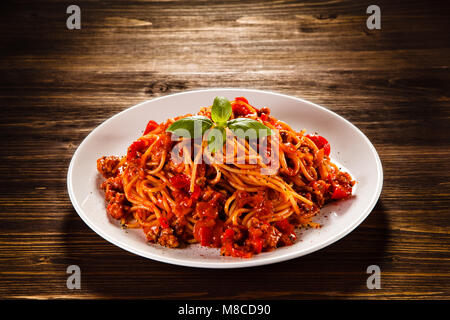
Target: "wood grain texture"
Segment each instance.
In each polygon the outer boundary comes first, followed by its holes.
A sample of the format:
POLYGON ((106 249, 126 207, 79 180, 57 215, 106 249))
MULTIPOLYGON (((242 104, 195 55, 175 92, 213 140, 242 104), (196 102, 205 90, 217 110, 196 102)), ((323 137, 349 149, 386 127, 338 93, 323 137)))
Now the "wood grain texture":
POLYGON ((449 61, 450 53, 448 3, 423 1, 378 1, 382 14, 382 29, 371 31, 366 28, 366 8, 373 2, 355 1, 141 1, 76 1, 82 11, 82 30, 68 31, 65 25, 67 3, 58 1, 18 1, 13 4, 2 2, 0 27, 0 298, 289 298, 448 299, 450 295, 449 213, 450 203, 450 130, 449 61), (351 234, 331 246, 307 256, 274 265, 238 270, 203 270, 169 265, 138 257, 106 242, 84 224, 73 209, 66 190, 66 174, 71 157, 77 146, 92 129, 114 114, 144 100, 181 91, 212 87, 239 87, 271 90, 300 97, 325 106, 348 119, 366 134, 378 150, 384 167, 384 186, 381 198, 370 216, 351 234), (82 272, 82 290, 66 289, 66 267, 72 264, 80 265, 82 272), (368 290, 366 268, 373 264, 380 265, 382 273, 382 290, 368 290))

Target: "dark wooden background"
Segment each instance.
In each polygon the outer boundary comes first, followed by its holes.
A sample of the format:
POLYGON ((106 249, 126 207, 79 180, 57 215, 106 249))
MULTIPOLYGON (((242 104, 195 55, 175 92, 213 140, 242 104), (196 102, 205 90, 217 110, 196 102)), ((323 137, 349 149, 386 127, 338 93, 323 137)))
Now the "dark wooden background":
POLYGON ((238 1, 75 1, 82 9, 82 30, 66 29, 66 9, 73 1, 16 1, 12 4, 1 1, 0 39, 0 298, 317 298, 446 299, 450 297, 449 210, 450 204, 449 73, 450 51, 449 4, 442 1, 376 1, 382 12, 382 30, 366 29, 366 9, 373 1, 238 1), (385 176, 382 195, 371 215, 351 234, 329 247, 304 257, 273 265, 237 270, 207 270, 168 265, 136 256, 110 244, 88 228, 73 209, 66 190, 66 174, 73 152, 89 132, 112 115, 144 100, 181 91, 212 87, 236 87, 265 89, 301 97, 329 108, 356 124, 373 142, 381 157, 385 176), (366 267, 373 264, 381 266, 381 290, 369 290, 366 286, 366 267), (66 268, 74 263, 82 268, 81 290, 68 290, 66 268))

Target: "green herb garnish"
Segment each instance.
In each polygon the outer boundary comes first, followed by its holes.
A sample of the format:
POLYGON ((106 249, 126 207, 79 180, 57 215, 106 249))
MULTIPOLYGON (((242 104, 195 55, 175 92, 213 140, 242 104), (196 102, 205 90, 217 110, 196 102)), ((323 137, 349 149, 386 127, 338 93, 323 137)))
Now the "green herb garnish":
POLYGON ((177 121, 170 125, 166 131, 172 132, 174 134, 181 137, 188 138, 197 138, 202 137, 205 132, 212 127, 214 123, 208 118, 203 116, 192 116, 184 118, 177 121))
POLYGON ((180 119, 172 124, 166 131, 171 132, 176 135, 186 138, 196 138, 203 137, 207 131, 207 136, 208 148, 214 153, 222 148, 226 140, 226 128, 228 128, 237 136, 241 138, 254 138, 263 137, 271 135, 271 129, 260 122, 249 118, 238 118, 229 120, 232 113, 232 109, 230 101, 223 97, 215 97, 211 112, 211 116, 212 120, 203 116, 192 116, 180 119))

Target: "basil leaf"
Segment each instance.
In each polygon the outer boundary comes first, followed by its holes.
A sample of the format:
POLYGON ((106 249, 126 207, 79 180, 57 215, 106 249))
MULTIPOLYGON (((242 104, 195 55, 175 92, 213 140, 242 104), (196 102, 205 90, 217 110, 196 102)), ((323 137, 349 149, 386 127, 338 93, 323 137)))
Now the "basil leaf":
POLYGON ((211 117, 213 121, 219 124, 222 124, 226 122, 230 117, 232 113, 232 109, 230 101, 224 97, 219 96, 214 99, 213 105, 211 111, 211 117))
POLYGON ((217 127, 213 127, 209 132, 207 137, 208 147, 211 153, 214 153, 220 150, 222 150, 224 144, 226 140, 226 132, 224 127, 218 126, 217 127))
POLYGON ((255 139, 259 137, 263 137, 271 135, 271 129, 263 124, 255 120, 248 118, 238 118, 227 121, 227 125, 233 133, 237 136, 241 138, 246 138, 255 139))
POLYGON ((188 138, 198 138, 203 136, 204 132, 208 130, 214 123, 208 118, 203 116, 191 116, 189 117, 183 118, 177 121, 170 125, 166 131, 171 132, 176 135, 181 137, 188 138))

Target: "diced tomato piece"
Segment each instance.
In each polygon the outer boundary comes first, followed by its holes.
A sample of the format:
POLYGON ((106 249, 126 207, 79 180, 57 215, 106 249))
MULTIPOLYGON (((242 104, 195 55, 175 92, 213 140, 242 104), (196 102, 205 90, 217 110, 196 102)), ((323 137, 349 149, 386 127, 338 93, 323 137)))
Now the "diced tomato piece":
POLYGON ((202 246, 209 246, 211 243, 213 236, 213 229, 215 225, 215 223, 214 219, 208 218, 197 221, 196 224, 195 222, 193 233, 196 240, 201 243, 202 246))
POLYGON ((229 228, 230 229, 226 229, 222 236, 222 240, 223 242, 232 241, 234 236, 234 232, 233 230, 229 228))
POLYGON ((244 97, 236 97, 235 100, 238 101, 242 101, 248 104, 249 104, 248 100, 244 97))
POLYGON ((327 142, 324 146, 323 148, 324 150, 325 155, 328 156, 330 155, 331 147, 330 148, 330 143, 327 142))
POLYGON ((133 160, 134 159, 138 156, 138 152, 143 152, 143 151, 147 145, 146 141, 142 140, 138 140, 134 142, 133 142, 128 149, 127 155, 127 159, 129 160, 133 160))
POLYGON ((294 226, 290 223, 286 220, 288 219, 282 219, 284 220, 277 221, 275 224, 276 227, 281 231, 286 234, 289 234, 293 232, 294 230, 294 226))
POLYGON ((174 187, 178 189, 182 190, 189 194, 189 197, 185 197, 194 201, 198 200, 201 194, 201 189, 198 185, 194 185, 194 191, 192 192, 189 191, 190 184, 191 180, 187 175, 183 174, 178 174, 168 179, 169 183, 174 187))
POLYGON ((172 186, 178 189, 182 189, 190 185, 190 179, 187 175, 183 174, 177 174, 170 178, 169 181, 172 186))
POLYGON ((213 229, 212 230, 212 238, 210 246, 216 247, 220 247, 221 245, 221 236, 223 233, 223 227, 224 223, 220 220, 216 220, 216 223, 213 229))
POLYGON ((196 208, 195 213, 199 215, 201 217, 206 217, 215 219, 218 215, 218 207, 214 205, 209 202, 198 202, 196 206, 196 208))
POLYGON ((260 238, 256 238, 252 240, 253 249, 255 253, 260 253, 262 251, 263 247, 263 240, 260 238))
POLYGON ((319 149, 322 149, 327 142, 328 144, 328 142, 324 137, 316 135, 306 135, 308 138, 312 140, 319 149))
POLYGON ((209 246, 211 242, 212 238, 212 229, 209 227, 200 227, 196 237, 197 241, 199 241, 202 246, 209 246))
POLYGON ((334 199, 340 199, 345 198, 351 195, 351 188, 345 188, 339 185, 335 185, 334 188, 331 198, 334 199))
POLYGON ((234 112, 236 116, 245 116, 249 114, 251 114, 251 112, 247 107, 247 106, 239 104, 234 104, 233 108, 233 112, 234 112))
POLYGON ((145 135, 159 127, 159 124, 152 120, 151 119, 148 123, 144 132, 144 136, 145 135))
POLYGON ((323 147, 325 155, 329 156, 331 149, 329 142, 323 137, 321 136, 316 135, 312 136, 311 135, 307 135, 305 136, 312 140, 317 147, 318 149, 322 149, 323 147))
POLYGON ((243 116, 245 116, 252 113, 252 111, 244 104, 238 102, 240 101, 236 101, 236 103, 233 103, 232 106, 233 113, 238 117, 243 116))
POLYGON ((285 220, 277 221, 275 224, 276 228, 284 234, 288 236, 291 240, 295 240, 296 239, 296 235, 294 231, 295 228, 294 227, 291 223, 289 223, 287 219, 283 219, 285 220))
POLYGON ((268 117, 267 114, 263 113, 262 113, 260 117, 262 121, 267 121, 268 117))

